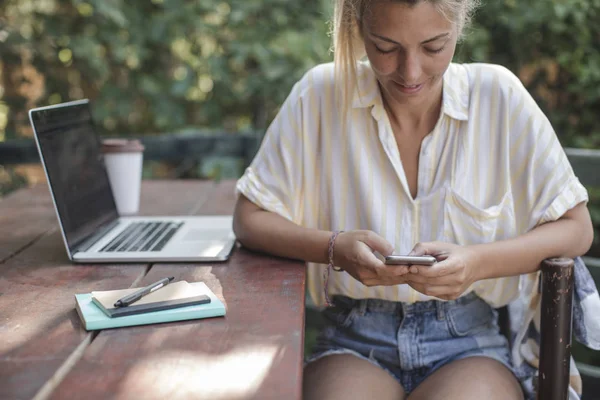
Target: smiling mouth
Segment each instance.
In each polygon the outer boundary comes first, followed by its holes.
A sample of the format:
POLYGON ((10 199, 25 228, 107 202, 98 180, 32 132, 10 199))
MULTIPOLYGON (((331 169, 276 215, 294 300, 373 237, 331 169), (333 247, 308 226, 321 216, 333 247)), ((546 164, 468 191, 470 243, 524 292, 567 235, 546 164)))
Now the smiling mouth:
POLYGON ((399 91, 407 95, 415 95, 419 93, 420 93, 424 86, 424 84, 409 85, 401 84, 395 81, 393 81, 394 84, 399 91))
POLYGON ((395 82, 400 86, 408 89, 413 89, 417 88, 423 84, 407 85, 395 82))

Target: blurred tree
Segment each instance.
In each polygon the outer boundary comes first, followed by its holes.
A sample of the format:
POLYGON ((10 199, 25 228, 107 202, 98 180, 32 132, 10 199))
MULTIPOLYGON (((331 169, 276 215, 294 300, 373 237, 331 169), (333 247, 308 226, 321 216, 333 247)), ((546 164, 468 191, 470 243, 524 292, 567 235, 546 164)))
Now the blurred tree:
MULTIPOLYGON (((312 65, 331 60, 327 21, 330 17, 332 0, 193 0, 4 0, 0 5, 0 55, 2 92, 0 96, 0 140, 3 131, 12 136, 28 135, 26 110, 34 106, 88 97, 93 100, 94 113, 106 133, 150 133, 209 127, 238 131, 246 129, 264 130, 296 80, 312 65)), ((529 2, 499 0, 485 3, 476 15, 472 29, 459 49, 456 60, 494 62, 507 66, 520 77, 549 117, 565 146, 600 147, 600 52, 600 0, 533 0, 529 2)))
POLYGON ((264 129, 293 84, 310 66, 329 59, 326 9, 322 0, 289 1, 283 0, 233 0, 223 1, 201 0, 194 1, 174 0, 130 1, 116 0, 6 0, 0 4, 0 51, 2 70, 3 103, 8 110, 5 131, 17 135, 27 135, 29 130, 25 111, 35 105, 50 104, 87 97, 93 100, 95 116, 106 132, 121 133, 129 132, 144 133, 172 131, 192 127, 218 127, 236 131, 248 128, 264 129))
POLYGON ((564 146, 599 148, 600 144, 600 47, 600 0, 541 0, 533 1, 499 0, 485 2, 475 18, 474 25, 457 58, 463 61, 493 62, 506 66, 518 75, 551 121, 564 146))

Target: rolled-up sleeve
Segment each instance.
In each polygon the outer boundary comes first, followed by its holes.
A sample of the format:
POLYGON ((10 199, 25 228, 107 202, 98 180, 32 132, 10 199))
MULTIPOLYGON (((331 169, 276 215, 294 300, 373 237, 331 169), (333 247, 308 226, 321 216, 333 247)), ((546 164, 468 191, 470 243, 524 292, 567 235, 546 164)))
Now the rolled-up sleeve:
POLYGON ((557 220, 579 203, 588 201, 588 192, 575 175, 564 150, 547 118, 524 87, 514 78, 511 109, 512 128, 510 133, 511 147, 511 172, 517 222, 522 232, 530 230, 541 224, 557 220))
POLYGON ((242 194, 255 204, 265 210, 276 213, 296 223, 302 221, 301 208, 301 199, 303 176, 302 150, 303 146, 302 107, 302 81, 299 81, 294 87, 267 131, 256 156, 236 185, 236 194, 242 194))

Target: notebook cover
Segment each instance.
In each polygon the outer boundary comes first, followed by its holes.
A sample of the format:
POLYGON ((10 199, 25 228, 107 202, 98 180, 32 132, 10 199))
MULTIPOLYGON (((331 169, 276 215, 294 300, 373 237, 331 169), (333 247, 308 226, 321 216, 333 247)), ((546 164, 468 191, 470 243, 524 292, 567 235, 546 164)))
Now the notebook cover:
POLYGON ((210 298, 206 297, 203 290, 190 284, 186 281, 178 281, 167 285, 143 297, 129 306, 125 307, 114 307, 115 302, 125 296, 137 291, 140 288, 131 288, 118 290, 102 291, 91 291, 92 300, 104 313, 110 317, 117 317, 145 312, 156 311, 173 308, 185 305, 201 304, 205 302, 210 302, 210 298))
POLYGON ((175 308, 208 303, 211 301, 210 297, 203 293, 202 295, 178 299, 168 300, 139 305, 135 303, 129 306, 123 307, 106 309, 102 304, 92 297, 93 304, 97 306, 108 316, 112 318, 116 318, 125 316, 150 312, 171 309, 175 308))
MULTIPOLYGON (((178 299, 197 296, 204 293, 198 288, 185 281, 178 281, 169 284, 143 297, 131 305, 139 305, 178 299)), ((108 310, 115 309, 115 302, 125 296, 135 292, 142 288, 127 288, 127 289, 100 291, 92 291, 91 294, 95 304, 108 310)))
POLYGON ((75 294, 76 302, 76 309, 87 331, 113 328, 158 323, 224 316, 226 312, 225 306, 203 282, 189 283, 199 289, 211 299, 210 303, 175 308, 166 310, 150 312, 125 316, 117 318, 111 318, 104 313, 100 308, 93 303, 91 293, 79 294, 75 294))

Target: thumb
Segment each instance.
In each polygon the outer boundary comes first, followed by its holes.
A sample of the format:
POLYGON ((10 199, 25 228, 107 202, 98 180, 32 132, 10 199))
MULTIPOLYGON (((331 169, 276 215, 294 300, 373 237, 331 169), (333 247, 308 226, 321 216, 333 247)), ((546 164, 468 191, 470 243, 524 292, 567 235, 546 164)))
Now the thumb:
POLYGON ((385 239, 379 235, 373 232, 368 232, 365 236, 362 241, 369 246, 372 250, 380 253, 384 256, 390 255, 394 252, 394 246, 385 239))
POLYGON ((426 242, 422 243, 417 243, 408 255, 411 256, 415 256, 432 255, 434 256, 445 250, 443 243, 435 242, 426 242))

